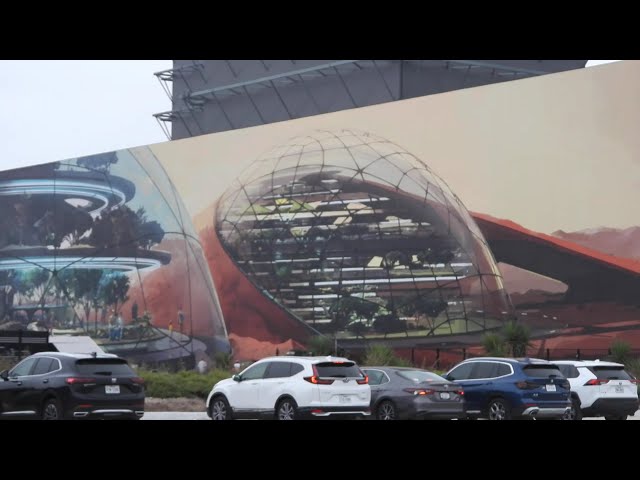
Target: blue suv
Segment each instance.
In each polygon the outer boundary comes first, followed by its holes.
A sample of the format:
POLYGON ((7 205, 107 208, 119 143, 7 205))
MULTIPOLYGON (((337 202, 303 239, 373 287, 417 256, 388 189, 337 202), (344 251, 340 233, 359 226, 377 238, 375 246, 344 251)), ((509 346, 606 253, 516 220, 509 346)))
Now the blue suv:
POLYGON ((539 359, 519 359, 483 357, 463 361, 450 370, 444 377, 461 385, 464 389, 468 415, 472 418, 482 417, 491 420, 507 420, 519 418, 538 418, 561 419, 567 414, 571 407, 570 392, 570 384, 555 364, 539 359))

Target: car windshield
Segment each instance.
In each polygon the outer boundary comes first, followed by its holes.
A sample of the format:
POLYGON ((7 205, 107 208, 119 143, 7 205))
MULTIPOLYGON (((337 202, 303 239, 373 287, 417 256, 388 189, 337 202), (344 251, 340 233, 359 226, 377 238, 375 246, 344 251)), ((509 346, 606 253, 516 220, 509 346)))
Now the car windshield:
POLYGON ((135 375, 134 372, 124 359, 82 359, 77 361, 76 362, 76 369, 80 374, 87 375, 107 375, 111 376, 116 375, 135 375))
POLYGON ((556 365, 547 364, 543 364, 537 365, 528 365, 523 368, 524 373, 529 377, 542 378, 556 377, 560 378, 564 378, 564 376, 556 365))
POLYGON ((598 379, 603 380, 630 380, 631 378, 628 373, 624 369, 624 367, 608 366, 599 367, 589 367, 589 370, 595 374, 598 379))
POLYGON ((446 382, 446 380, 438 375, 431 372, 420 370, 401 370, 396 372, 398 375, 404 378, 412 381, 416 383, 429 382, 446 382))
POLYGON ((363 374, 355 363, 351 362, 323 362, 315 365, 315 368, 319 377, 335 377, 339 378, 356 377, 362 377, 363 374))

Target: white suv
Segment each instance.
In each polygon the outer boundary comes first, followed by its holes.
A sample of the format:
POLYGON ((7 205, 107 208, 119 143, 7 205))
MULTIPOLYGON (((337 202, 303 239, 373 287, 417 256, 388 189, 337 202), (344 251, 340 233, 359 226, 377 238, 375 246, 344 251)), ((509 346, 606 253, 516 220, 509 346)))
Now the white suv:
POLYGON ((213 388, 207 399, 207 414, 214 420, 230 420, 236 418, 274 418, 280 420, 333 416, 342 418, 351 417, 361 417, 370 415, 371 392, 367 377, 354 362, 344 358, 332 357, 314 357, 280 356, 266 358, 254 363, 238 375, 218 382, 213 388))
POLYGON ((572 408, 566 419, 571 420, 579 420, 583 417, 590 417, 603 416, 608 420, 626 420, 628 415, 634 415, 639 405, 637 387, 638 380, 626 372, 623 364, 596 360, 594 361, 554 361, 571 384, 572 408))

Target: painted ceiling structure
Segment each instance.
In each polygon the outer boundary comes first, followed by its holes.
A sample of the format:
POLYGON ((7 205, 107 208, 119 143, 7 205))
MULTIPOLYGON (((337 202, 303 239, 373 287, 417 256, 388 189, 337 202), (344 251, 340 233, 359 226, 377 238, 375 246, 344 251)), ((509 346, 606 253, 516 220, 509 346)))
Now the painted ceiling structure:
POLYGON ((564 299, 565 303, 575 303, 601 301, 617 301, 630 304, 638 304, 638 293, 640 289, 640 262, 607 254, 591 249, 570 241, 530 230, 512 221, 496 218, 482 213, 471 213, 474 219, 483 233, 497 261, 502 262, 561 281, 569 287, 564 299))

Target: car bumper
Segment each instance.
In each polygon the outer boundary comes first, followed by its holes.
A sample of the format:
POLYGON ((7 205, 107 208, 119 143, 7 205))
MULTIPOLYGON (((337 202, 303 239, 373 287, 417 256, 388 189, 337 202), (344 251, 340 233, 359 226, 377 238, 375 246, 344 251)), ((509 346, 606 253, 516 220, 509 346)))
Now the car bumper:
POLYGON ((340 419, 367 417, 371 415, 371 410, 369 406, 357 406, 344 407, 313 407, 299 408, 298 410, 301 417, 308 419, 333 418, 340 419))
POLYGON ((555 402, 552 404, 543 404, 525 405, 520 408, 517 416, 528 418, 561 418, 570 411, 571 405, 570 401, 566 403, 562 402, 555 402))
POLYGON ((80 410, 73 411, 70 418, 77 419, 138 419, 144 417, 144 410, 130 409, 123 408, 119 409, 112 408, 110 409, 80 410))
POLYGON ((440 419, 445 420, 466 418, 467 414, 464 402, 436 402, 425 399, 416 398, 409 407, 409 417, 424 419, 440 419))
POLYGON ((590 407, 582 409, 583 416, 617 415, 634 415, 639 407, 639 402, 637 398, 599 398, 590 407))
POLYGON ((122 400, 117 402, 113 401, 95 400, 91 401, 83 400, 72 402, 65 411, 65 418, 70 419, 134 419, 141 418, 144 414, 144 399, 134 399, 122 400))

